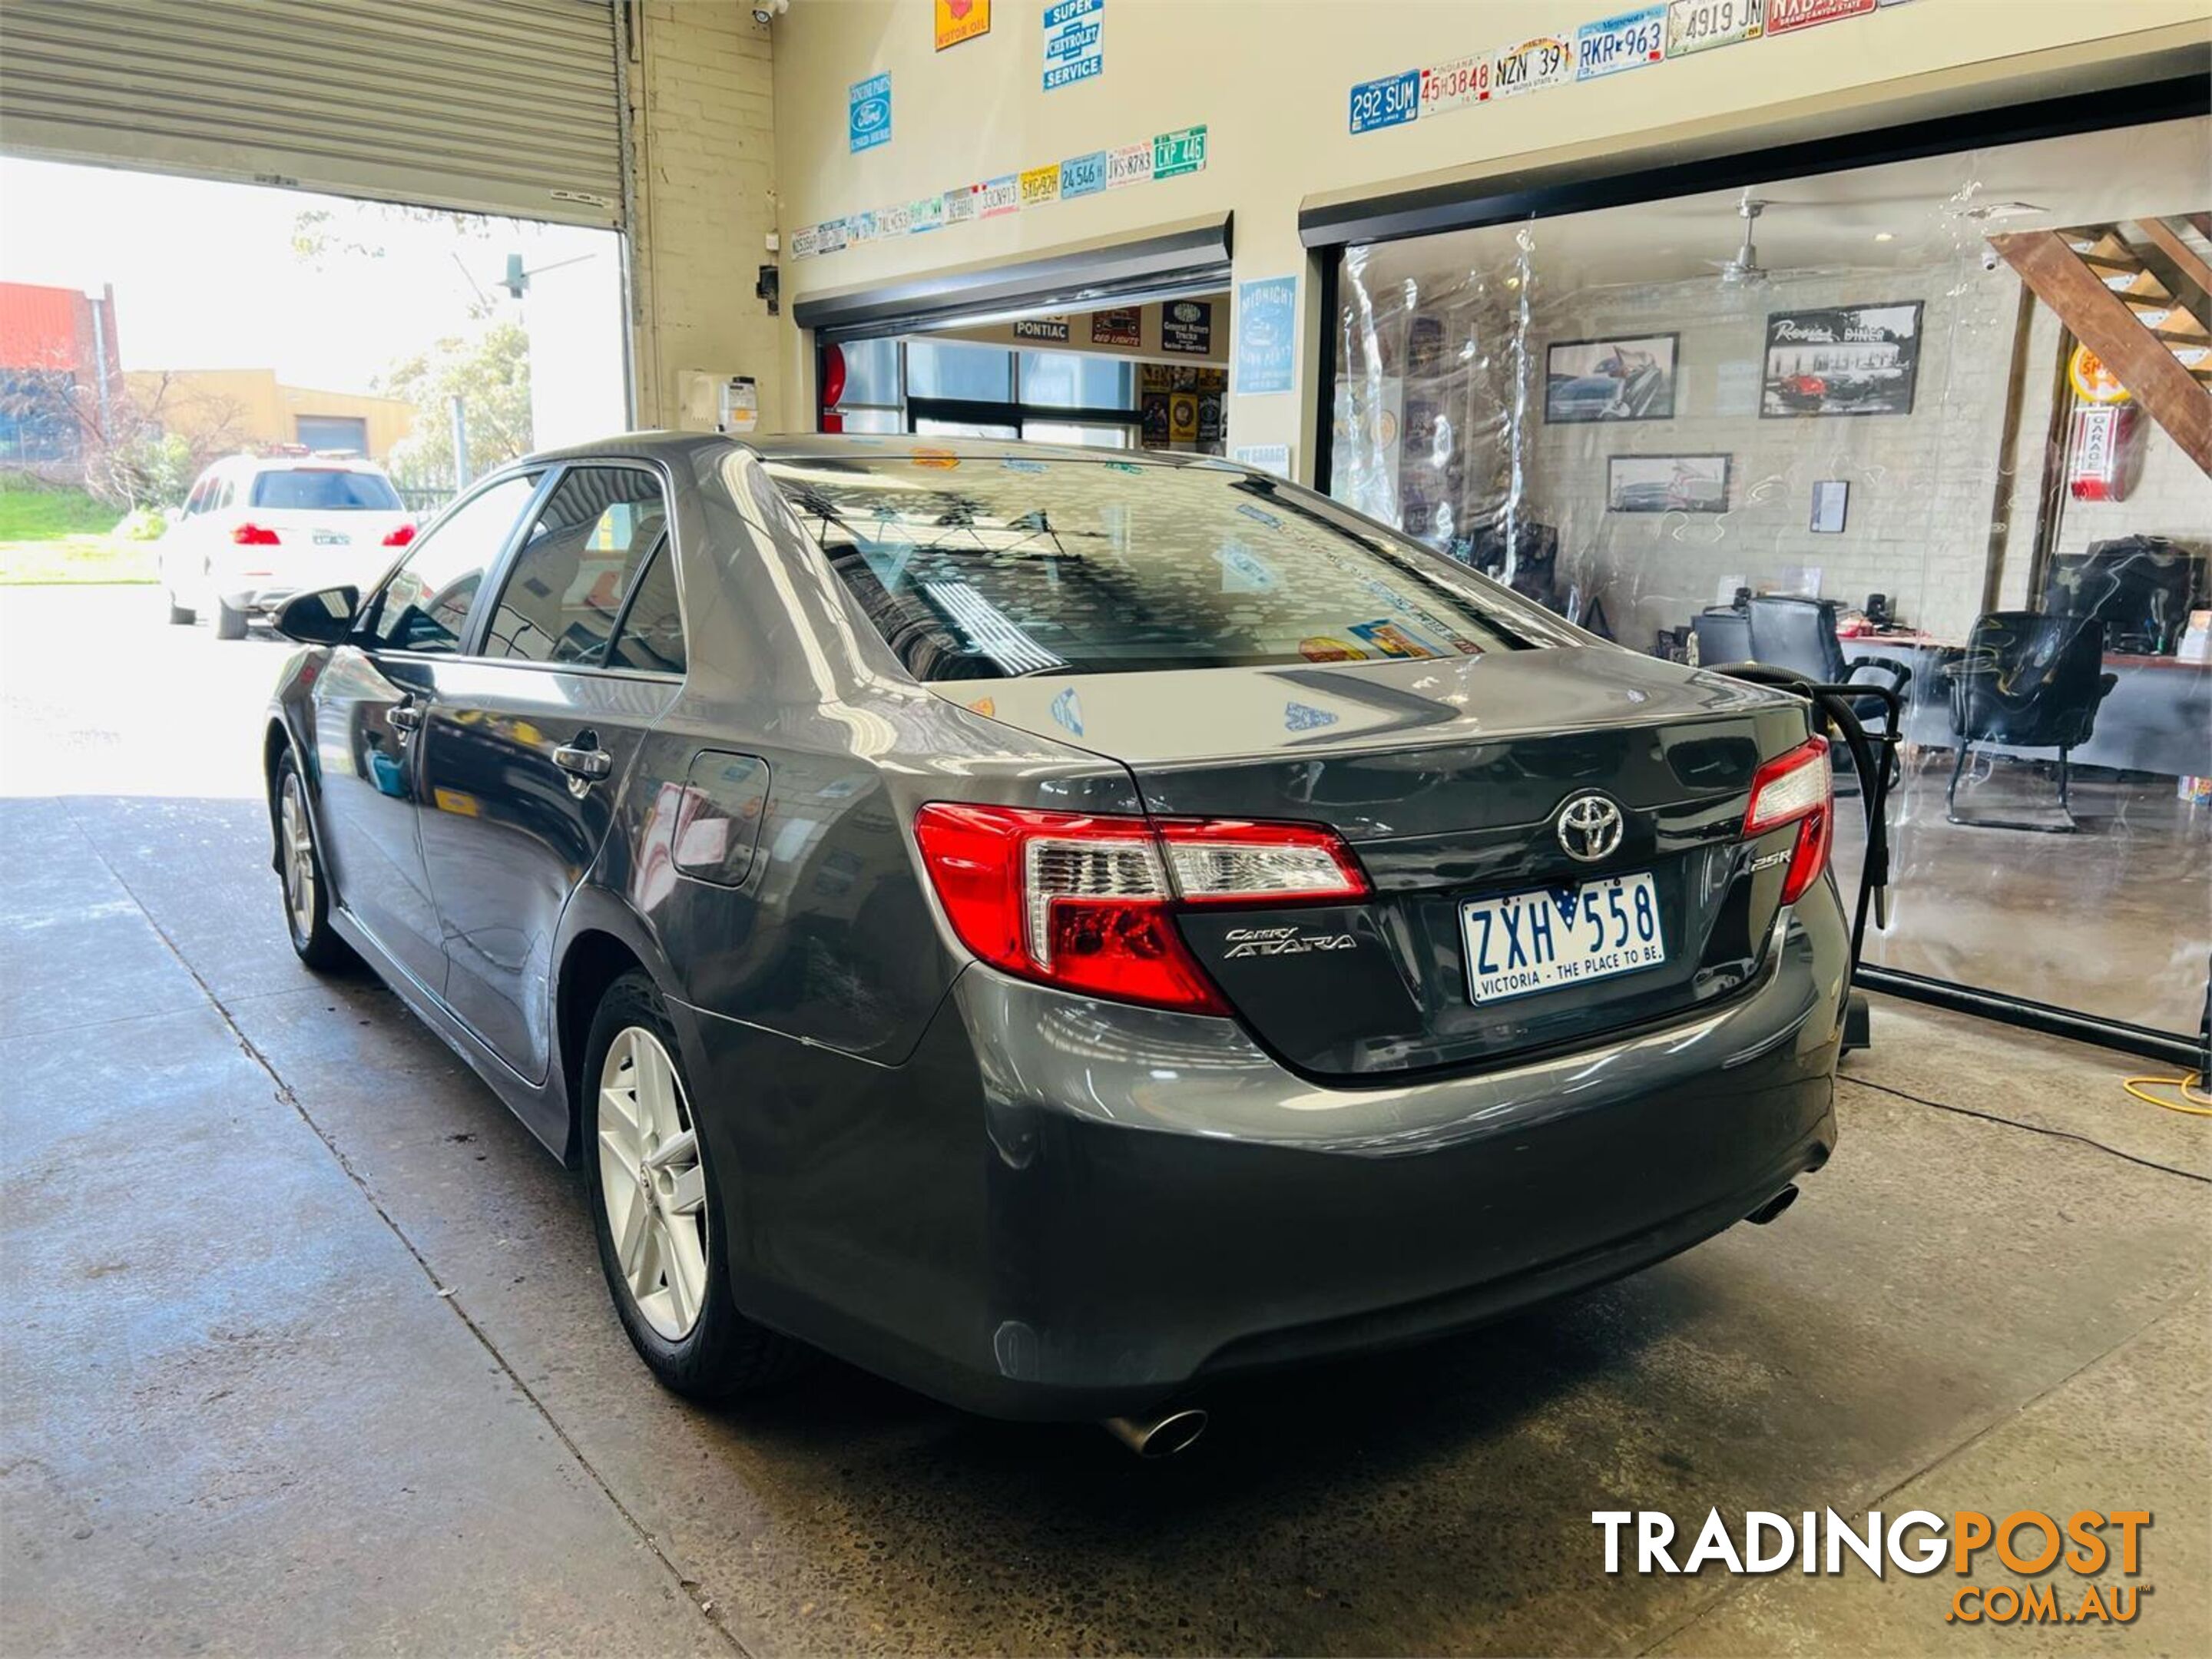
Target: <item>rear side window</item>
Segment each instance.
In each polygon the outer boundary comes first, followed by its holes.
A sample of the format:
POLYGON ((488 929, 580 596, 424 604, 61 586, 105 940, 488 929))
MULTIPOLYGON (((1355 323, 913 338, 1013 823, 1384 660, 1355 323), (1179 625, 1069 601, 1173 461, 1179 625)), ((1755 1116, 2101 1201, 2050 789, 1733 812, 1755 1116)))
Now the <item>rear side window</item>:
POLYGON ((634 670, 675 673, 684 672, 688 662, 674 576, 672 550, 665 538, 639 578, 607 658, 608 666, 634 670))
POLYGON ((456 653, 471 608, 489 566, 499 556, 538 481, 534 475, 502 479, 467 500, 420 538, 365 612, 362 631, 373 644, 391 649, 441 654, 456 653))
POLYGON ((332 469, 303 468, 264 472, 254 478, 249 505, 274 509, 401 511, 404 506, 393 486, 380 474, 332 469))
POLYGON ((636 576, 666 536, 665 501, 657 477, 635 468, 580 466, 568 471, 552 492, 519 550, 494 611, 483 654, 586 667, 602 665, 625 599, 636 576))
POLYGON ((792 508, 911 673, 924 680, 1439 657, 1588 642, 1540 608, 1407 540, 1364 524, 1321 496, 1229 468, 922 452, 912 458, 811 458, 765 464, 792 508))

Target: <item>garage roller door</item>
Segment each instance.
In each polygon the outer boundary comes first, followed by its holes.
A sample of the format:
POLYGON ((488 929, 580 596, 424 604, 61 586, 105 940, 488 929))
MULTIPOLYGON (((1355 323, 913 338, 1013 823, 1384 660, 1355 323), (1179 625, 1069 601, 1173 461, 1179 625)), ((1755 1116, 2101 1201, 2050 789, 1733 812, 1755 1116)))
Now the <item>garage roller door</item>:
POLYGON ((623 218, 616 21, 608 0, 373 0, 346 4, 159 0, 11 0, 0 17, 0 142, 10 153, 280 185, 345 194, 593 225, 618 225, 623 218))

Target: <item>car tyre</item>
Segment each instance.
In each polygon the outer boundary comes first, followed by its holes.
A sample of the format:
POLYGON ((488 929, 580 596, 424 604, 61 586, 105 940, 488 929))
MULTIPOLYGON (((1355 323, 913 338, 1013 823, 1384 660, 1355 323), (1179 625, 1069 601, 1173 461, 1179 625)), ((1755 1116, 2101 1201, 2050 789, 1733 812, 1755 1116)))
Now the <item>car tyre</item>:
POLYGON ((186 625, 193 623, 197 618, 197 612, 191 608, 181 605, 177 601, 173 592, 169 592, 167 595, 168 621, 171 625, 186 625))
POLYGON ((279 762, 272 804, 280 878, 283 884, 288 935, 296 955, 305 965, 320 973, 343 970, 356 965, 359 957, 331 927, 329 915, 329 889, 302 780, 295 760, 288 750, 279 762))
POLYGON ((249 613, 245 611, 234 608, 224 602, 217 600, 215 638, 223 641, 236 641, 246 636, 249 613))
POLYGON ((791 1339, 744 1317, 732 1300, 722 1194, 694 1118, 675 1032, 651 978, 635 970, 617 979, 602 998, 586 1042, 581 1076, 582 1160, 599 1257, 620 1321, 641 1358, 663 1385, 686 1397, 714 1401, 769 1388, 803 1368, 810 1352, 791 1339))

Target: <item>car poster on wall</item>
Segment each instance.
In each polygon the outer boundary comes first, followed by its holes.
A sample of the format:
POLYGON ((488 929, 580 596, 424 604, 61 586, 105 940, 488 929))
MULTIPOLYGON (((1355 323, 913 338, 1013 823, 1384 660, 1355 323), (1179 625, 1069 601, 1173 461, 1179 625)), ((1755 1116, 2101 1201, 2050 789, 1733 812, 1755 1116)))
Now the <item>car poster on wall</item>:
POLYGON ((1547 348, 1544 418, 1547 423, 1571 423, 1616 420, 1663 420, 1674 417, 1679 334, 1664 334, 1551 343, 1547 348))
POLYGON ((1723 513, 1728 509, 1729 455, 1631 455, 1608 457, 1607 511, 1620 513, 1723 513))
POLYGON ((1161 349, 1166 353, 1204 356, 1212 355, 1212 304, 1209 301, 1186 300, 1165 301, 1163 309, 1161 349))
POLYGON ((1760 412, 1763 416, 1905 415, 1912 410, 1917 369, 1922 301, 1805 309, 1771 313, 1768 318, 1760 412))
POLYGON ((1140 308, 1131 307, 1103 309, 1091 314, 1091 343, 1095 345, 1135 349, 1142 346, 1140 308))

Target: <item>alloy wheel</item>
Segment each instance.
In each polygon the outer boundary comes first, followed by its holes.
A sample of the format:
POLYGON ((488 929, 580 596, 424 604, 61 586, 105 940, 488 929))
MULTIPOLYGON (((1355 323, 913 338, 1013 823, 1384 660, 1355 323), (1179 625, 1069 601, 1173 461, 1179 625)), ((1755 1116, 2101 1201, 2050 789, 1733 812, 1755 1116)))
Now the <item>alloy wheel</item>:
POLYGON ((283 878, 289 914, 295 937, 305 940, 313 934, 315 921, 316 881, 313 843, 301 785, 296 772, 285 774, 280 799, 280 824, 283 846, 283 878))
POLYGON ((657 1035, 640 1026, 627 1026, 610 1043, 600 1074, 597 1121, 601 1196, 617 1264, 638 1310, 655 1332, 672 1343, 683 1340, 697 1323, 707 1289, 708 1216, 703 1172, 694 1127, 675 1065, 657 1035))

